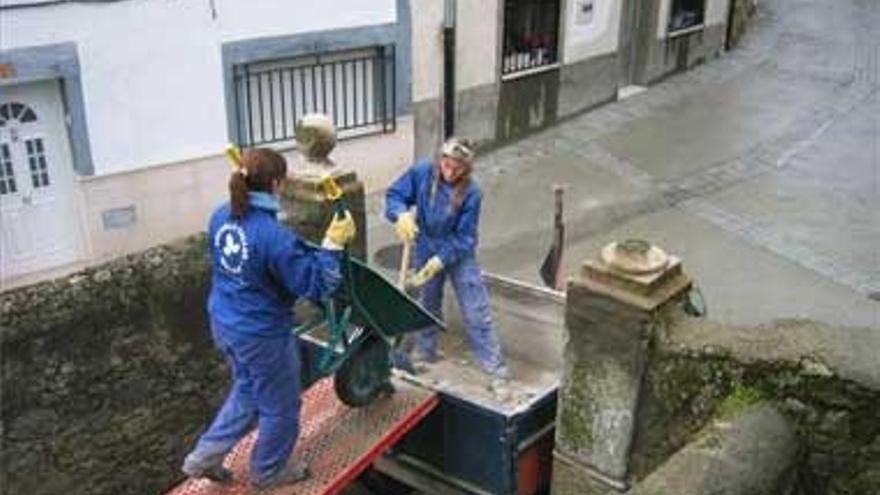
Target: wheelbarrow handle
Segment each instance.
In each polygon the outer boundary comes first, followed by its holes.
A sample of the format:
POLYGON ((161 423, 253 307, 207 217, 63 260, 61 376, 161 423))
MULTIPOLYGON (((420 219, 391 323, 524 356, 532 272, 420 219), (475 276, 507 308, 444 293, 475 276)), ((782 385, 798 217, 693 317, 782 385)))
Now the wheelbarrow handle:
POLYGON ((327 174, 322 177, 320 182, 321 186, 324 190, 326 198, 334 203, 337 218, 342 218, 347 210, 347 205, 344 199, 342 190, 332 175, 327 174))
POLYGON ((241 151, 236 145, 232 144, 228 144, 225 149, 226 154, 235 169, 242 166, 242 162, 241 151))

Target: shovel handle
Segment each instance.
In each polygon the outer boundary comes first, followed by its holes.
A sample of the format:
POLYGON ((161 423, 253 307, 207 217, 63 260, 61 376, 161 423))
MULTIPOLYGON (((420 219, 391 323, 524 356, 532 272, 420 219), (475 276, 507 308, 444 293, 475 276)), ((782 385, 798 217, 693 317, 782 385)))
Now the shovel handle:
POLYGON ((410 241, 403 241, 402 252, 400 268, 398 280, 398 285, 401 289, 405 287, 406 280, 411 258, 412 245, 410 241))
POLYGON ((554 207, 554 223, 556 227, 562 226, 563 222, 563 207, 565 187, 561 185, 555 185, 554 188, 554 194, 555 198, 554 207))

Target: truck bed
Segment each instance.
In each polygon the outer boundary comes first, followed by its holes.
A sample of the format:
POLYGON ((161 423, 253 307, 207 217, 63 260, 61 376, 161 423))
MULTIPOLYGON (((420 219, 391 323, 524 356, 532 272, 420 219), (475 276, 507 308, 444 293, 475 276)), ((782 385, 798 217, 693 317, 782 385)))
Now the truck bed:
POLYGON ((416 375, 400 374, 401 378, 478 405, 508 416, 527 410, 536 401, 557 388, 562 370, 562 356, 564 325, 564 297, 561 293, 485 273, 484 278, 489 290, 494 322, 501 338, 502 346, 512 378, 501 387, 493 387, 493 379, 481 371, 472 353, 453 292, 447 291, 444 298, 444 316, 448 329, 441 337, 442 359, 436 363, 428 365, 416 375))

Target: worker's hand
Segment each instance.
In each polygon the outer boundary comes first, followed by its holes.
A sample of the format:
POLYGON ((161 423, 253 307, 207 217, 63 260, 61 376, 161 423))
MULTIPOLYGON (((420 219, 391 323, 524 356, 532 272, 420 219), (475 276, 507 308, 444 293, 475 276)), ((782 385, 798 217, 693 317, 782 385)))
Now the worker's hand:
POLYGON ((419 231, 416 221, 414 212, 404 212, 399 215, 395 225, 396 232, 401 241, 410 243, 414 241, 419 231))
POLYGON ((322 246, 327 249, 336 250, 340 250, 354 238, 357 232, 355 223, 349 211, 346 210, 342 217, 336 214, 334 214, 325 234, 324 240, 322 246))
POLYGON ((409 285, 415 288, 421 287, 424 285, 440 272, 444 269, 444 265, 441 259, 437 256, 432 256, 423 266, 408 282, 409 285))

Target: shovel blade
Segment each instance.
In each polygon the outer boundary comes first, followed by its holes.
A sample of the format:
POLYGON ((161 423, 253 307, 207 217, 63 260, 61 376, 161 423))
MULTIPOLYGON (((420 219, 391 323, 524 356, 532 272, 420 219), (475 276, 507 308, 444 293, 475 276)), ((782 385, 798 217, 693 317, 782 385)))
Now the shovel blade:
POLYGON ((561 248, 558 246, 552 246, 549 251, 544 260, 539 271, 543 283, 548 287, 558 289, 559 273, 561 262, 561 248))

